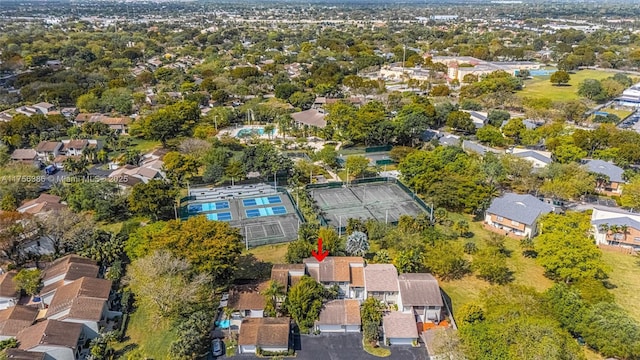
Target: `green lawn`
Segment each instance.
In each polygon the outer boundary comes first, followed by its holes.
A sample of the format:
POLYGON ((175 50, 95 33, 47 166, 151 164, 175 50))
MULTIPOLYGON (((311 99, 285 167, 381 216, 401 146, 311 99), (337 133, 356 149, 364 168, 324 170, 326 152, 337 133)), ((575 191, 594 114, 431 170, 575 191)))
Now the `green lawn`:
POLYGON ((134 139, 132 143, 132 149, 138 150, 142 153, 148 153, 161 146, 161 143, 158 141, 148 140, 138 139, 134 139))
POLYGON ((524 89, 516 94, 522 97, 543 98, 547 98, 553 101, 565 101, 579 98, 577 93, 579 84, 586 79, 595 79, 600 80, 612 76, 612 73, 595 70, 581 70, 570 74, 570 80, 568 86, 553 86, 549 80, 550 76, 537 76, 530 80, 524 80, 524 89))
MULTIPOLYGON (((543 291, 552 286, 552 281, 543 276, 543 268, 536 263, 534 259, 524 257, 518 239, 507 238, 505 245, 511 251, 511 255, 507 262, 508 266, 514 273, 514 284, 529 286, 534 288, 538 291, 543 291)), ((440 285, 450 298, 451 298, 454 312, 465 304, 476 301, 484 290, 488 289, 491 285, 486 281, 476 278, 474 274, 459 280, 449 281, 441 281, 440 285)), ((463 218, 470 222, 470 231, 474 234, 472 238, 457 240, 462 242, 473 241, 480 249, 485 245, 483 242, 491 236, 491 232, 483 228, 482 222, 473 222, 469 216, 457 214, 449 214, 450 218, 455 221, 459 220, 463 218)))
POLYGON ((640 322, 640 309, 638 305, 640 302, 640 276, 637 275, 640 271, 640 267, 637 263, 640 258, 629 255, 613 251, 605 251, 603 253, 603 259, 611 269, 610 274, 610 281, 615 287, 610 291, 615 295, 616 301, 619 305, 628 311, 635 320, 640 322))
MULTIPOLYGON (((157 360, 169 359, 169 351, 171 343, 175 340, 176 336, 174 329, 168 321, 154 321, 146 309, 142 308, 138 308, 129 318, 129 322, 126 333, 128 340, 118 344, 116 350, 137 345, 136 349, 150 359, 157 360)), ((127 358, 125 353, 121 358, 127 358)))
POLYGON ((287 251, 288 246, 287 242, 283 244, 265 245, 253 248, 250 248, 247 252, 254 255, 258 260, 265 262, 269 262, 273 264, 281 263, 285 263, 285 255, 287 251))

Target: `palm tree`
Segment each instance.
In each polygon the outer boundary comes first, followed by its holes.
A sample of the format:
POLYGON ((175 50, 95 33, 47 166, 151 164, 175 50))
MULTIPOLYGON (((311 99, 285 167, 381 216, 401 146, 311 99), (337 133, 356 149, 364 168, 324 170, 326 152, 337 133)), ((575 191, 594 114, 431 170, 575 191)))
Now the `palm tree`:
POLYGON ((285 294, 284 287, 283 285, 275 281, 271 280, 267 289, 266 289, 261 293, 266 297, 267 307, 272 307, 275 313, 277 318, 277 306, 278 300, 282 298, 285 294))
MULTIPOLYGON (((619 233, 620 232, 621 232, 623 236, 623 242, 626 242, 626 237, 628 233, 629 226, 627 225, 622 225, 618 226, 619 233)), ((620 243, 619 244, 620 246, 620 243)))
MULTIPOLYGON (((234 311, 234 309, 229 307, 225 307, 224 310, 224 312, 226 319, 230 321, 232 315, 234 311)), ((231 328, 230 323, 228 327, 227 326, 228 332, 228 336, 232 335, 231 334, 231 328)))
POLYGON ((83 155, 85 159, 92 163, 96 162, 95 161, 96 155, 97 152, 95 147, 91 146, 86 146, 82 151, 82 155, 83 155))

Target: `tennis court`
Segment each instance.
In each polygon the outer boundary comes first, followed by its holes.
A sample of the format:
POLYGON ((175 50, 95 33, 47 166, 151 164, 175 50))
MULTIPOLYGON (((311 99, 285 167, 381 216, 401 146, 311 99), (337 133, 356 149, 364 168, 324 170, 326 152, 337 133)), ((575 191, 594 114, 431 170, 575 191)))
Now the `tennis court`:
POLYGON ((226 221, 233 227, 238 228, 243 236, 243 241, 247 247, 291 241, 297 239, 298 228, 301 221, 287 193, 283 191, 276 191, 272 185, 266 184, 253 184, 211 188, 191 188, 187 205, 183 207, 183 218, 198 215, 204 215, 211 221, 226 221))
POLYGON ((336 188, 316 188, 307 190, 320 208, 323 216, 328 225, 345 228, 348 218, 367 220, 372 219, 393 224, 403 215, 415 216, 426 211, 413 199, 412 195, 408 194, 397 184, 390 182, 379 182, 375 183, 360 184, 336 188))

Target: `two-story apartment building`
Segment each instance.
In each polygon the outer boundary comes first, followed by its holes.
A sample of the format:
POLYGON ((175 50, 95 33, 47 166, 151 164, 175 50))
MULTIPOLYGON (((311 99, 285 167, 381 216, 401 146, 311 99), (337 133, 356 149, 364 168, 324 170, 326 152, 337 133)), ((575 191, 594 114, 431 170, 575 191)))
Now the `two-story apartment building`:
POLYGON ((45 320, 27 328, 19 332, 16 337, 19 343, 18 349, 31 352, 46 353, 46 359, 59 360, 75 360, 79 358, 82 347, 86 340, 82 330, 83 330, 82 324, 58 321, 56 320, 45 320))
POLYGON ((593 233, 597 244, 621 246, 640 250, 640 214, 627 212, 619 209, 605 208, 595 207, 592 212, 591 223, 593 227, 593 233))
POLYGON ((40 292, 40 296, 45 306, 50 304, 57 289, 74 281, 83 277, 91 277, 96 278, 99 272, 99 268, 94 260, 81 257, 77 255, 69 255, 56 260, 52 263, 44 270, 42 282, 43 287, 40 292))
POLYGON ((6 309, 12 307, 16 305, 19 299, 19 292, 16 287, 14 280, 14 278, 17 273, 16 271, 11 271, 0 274, 0 310, 6 309))
POLYGON ((365 300, 364 283, 364 259, 361 257, 327 257, 321 263, 312 257, 303 260, 309 275, 328 289, 336 285, 339 289, 338 298, 357 299, 361 301, 365 300))
POLYGON ((36 155, 37 159, 43 162, 48 162, 52 160, 60 154, 63 146, 61 142, 47 141, 42 141, 35 147, 36 155))
POLYGON ((387 304, 397 304, 398 300, 399 292, 398 277, 397 270, 393 264, 368 264, 364 269, 364 274, 366 297, 373 297, 387 304))
POLYGON ((416 321, 420 323, 431 322, 439 323, 443 317, 443 310, 444 304, 438 282, 430 273, 407 273, 398 276, 399 291, 398 304, 398 310, 404 313, 414 314, 416 321))
POLYGON ((585 161, 584 165, 589 172, 596 174, 596 179, 595 190, 606 195, 615 196, 621 195, 623 185, 625 181, 623 177, 624 170, 621 168, 613 164, 613 162, 600 160, 589 160, 585 161))
POLYGON ((14 306, 0 311, 0 341, 9 340, 7 339, 15 338, 19 332, 31 326, 35 322, 38 312, 38 308, 19 305, 14 306))
POLYGON ((553 206, 542 201, 531 195, 523 195, 512 193, 506 193, 501 197, 494 199, 485 214, 485 222, 492 230, 503 230, 507 233, 511 233, 520 237, 532 237, 536 235, 537 231, 537 221, 541 216, 554 210, 553 206))

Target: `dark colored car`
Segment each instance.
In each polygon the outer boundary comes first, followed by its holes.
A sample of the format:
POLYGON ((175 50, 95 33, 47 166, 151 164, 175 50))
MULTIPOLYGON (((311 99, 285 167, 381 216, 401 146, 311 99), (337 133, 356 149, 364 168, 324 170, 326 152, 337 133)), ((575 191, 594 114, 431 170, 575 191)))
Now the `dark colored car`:
POLYGON ((223 342, 219 339, 215 338, 217 339, 212 340, 212 355, 217 357, 223 355, 223 342))

